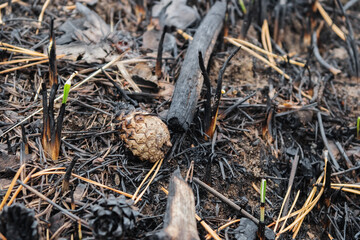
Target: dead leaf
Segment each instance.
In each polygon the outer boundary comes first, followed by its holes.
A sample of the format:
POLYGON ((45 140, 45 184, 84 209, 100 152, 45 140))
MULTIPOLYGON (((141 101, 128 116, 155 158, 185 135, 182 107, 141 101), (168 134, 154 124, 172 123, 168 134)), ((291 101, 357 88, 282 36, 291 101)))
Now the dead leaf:
POLYGON ((114 55, 110 55, 110 54, 113 50, 110 45, 106 44, 107 43, 102 43, 91 45, 81 42, 76 42, 65 45, 59 45, 56 49, 57 55, 61 55, 63 54, 67 55, 62 59, 68 59, 74 61, 82 60, 89 64, 92 63, 102 63, 105 61, 111 61, 108 59, 112 59, 114 55))
POLYGON ((0 190, 2 190, 7 189, 10 184, 12 181, 12 179, 1 178, 0 181, 0 190))
POLYGON ((78 184, 74 192, 74 196, 73 194, 74 200, 81 201, 83 200, 86 190, 86 185, 81 183, 79 184, 78 184))
POLYGON ((175 87, 174 85, 168 82, 163 81, 159 81, 158 85, 160 89, 159 93, 158 91, 158 96, 160 96, 166 100, 170 100, 173 94, 175 87))
POLYGON ((137 76, 147 80, 153 80, 155 76, 155 80, 156 79, 158 78, 154 75, 153 74, 151 69, 147 63, 139 63, 135 65, 135 66, 130 72, 132 76, 136 75, 137 76))
POLYGON ((152 11, 152 18, 160 18, 160 25, 165 26, 165 25, 169 26, 173 26, 180 29, 184 30, 192 24, 198 19, 201 19, 196 9, 186 5, 187 0, 162 0, 153 6, 152 11), (172 2, 166 9, 165 11, 161 11, 171 2, 172 2), (160 15, 163 14, 163 16, 160 15))
POLYGON ((0 153, 0 172, 4 171, 7 168, 9 168, 17 166, 19 163, 19 162, 18 158, 14 155, 9 155, 5 153, 0 153))
MULTIPOLYGON (((156 50, 158 47, 161 36, 161 32, 157 30, 153 29, 153 30, 146 31, 143 35, 143 46, 141 47, 148 49, 156 50)), ((169 52, 174 50, 175 48, 176 50, 176 40, 174 36, 166 32, 163 45, 163 52, 169 52)))

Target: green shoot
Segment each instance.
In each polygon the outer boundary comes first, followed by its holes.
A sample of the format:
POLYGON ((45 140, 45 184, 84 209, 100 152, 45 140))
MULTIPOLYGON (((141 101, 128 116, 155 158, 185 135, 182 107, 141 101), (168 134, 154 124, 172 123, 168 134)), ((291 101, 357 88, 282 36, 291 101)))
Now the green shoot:
POLYGON ((247 12, 245 5, 243 1, 244 0, 239 0, 239 4, 241 9, 244 14, 248 13, 247 12))
POLYGON ((360 139, 360 115, 357 119, 357 138, 360 139))
POLYGON ((70 90, 71 84, 72 79, 77 75, 77 72, 74 72, 69 78, 66 82, 64 86, 63 98, 62 103, 65 104, 66 104, 68 96, 70 90))
MULTIPOLYGON (((261 205, 265 205, 265 201, 266 189, 266 180, 264 179, 262 179, 261 186, 260 194, 261 200, 261 205)), ((263 222, 264 222, 265 216, 265 211, 264 207, 261 208, 260 217, 260 221, 263 222)))

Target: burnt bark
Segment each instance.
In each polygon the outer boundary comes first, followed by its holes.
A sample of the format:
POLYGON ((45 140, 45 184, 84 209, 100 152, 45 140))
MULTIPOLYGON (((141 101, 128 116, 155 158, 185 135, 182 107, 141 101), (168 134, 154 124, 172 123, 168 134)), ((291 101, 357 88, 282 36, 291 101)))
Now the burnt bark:
POLYGON ((224 17, 225 17, 226 5, 225 1, 217 1, 212 7, 198 28, 194 37, 188 48, 179 76, 176 83, 171 105, 169 111, 167 119, 169 127, 175 131, 186 131, 189 127, 193 119, 197 103, 203 83, 203 79, 201 75, 201 71, 199 66, 198 53, 200 51, 204 57, 204 63, 206 67, 218 36, 222 28, 224 17))
POLYGON ((173 173, 170 183, 166 211, 164 218, 164 228, 147 239, 167 240, 169 239, 176 240, 198 240, 200 239, 198 235, 195 214, 195 202, 192 190, 188 185, 183 179, 180 173, 179 169, 173 173))

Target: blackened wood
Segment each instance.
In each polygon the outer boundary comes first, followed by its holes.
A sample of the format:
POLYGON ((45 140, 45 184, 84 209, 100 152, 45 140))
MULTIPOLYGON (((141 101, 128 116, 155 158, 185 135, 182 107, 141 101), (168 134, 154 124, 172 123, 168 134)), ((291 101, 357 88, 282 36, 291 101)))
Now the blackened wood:
POLYGON ((200 67, 203 78, 203 81, 206 87, 206 100, 204 106, 205 111, 204 116, 204 129, 208 129, 210 125, 211 119, 211 95, 212 97, 211 90, 211 84, 210 79, 207 72, 204 64, 202 55, 200 51, 198 56, 199 60, 199 67, 200 67))
POLYGON ((192 190, 184 180, 181 176, 179 168, 173 173, 170 184, 166 210, 164 218, 164 228, 158 232, 154 235, 149 238, 163 240, 167 239, 180 240, 199 240, 196 223, 195 214, 195 202, 192 190))
POLYGON ((223 20, 225 15, 226 5, 225 1, 219 1, 214 4, 198 28, 194 37, 188 48, 179 76, 176 83, 171 105, 168 113, 167 120, 170 128, 176 131, 186 131, 189 127, 193 119, 203 82, 203 77, 202 79, 198 59, 198 53, 200 50, 204 58, 204 64, 207 65, 214 46, 223 24, 223 20))

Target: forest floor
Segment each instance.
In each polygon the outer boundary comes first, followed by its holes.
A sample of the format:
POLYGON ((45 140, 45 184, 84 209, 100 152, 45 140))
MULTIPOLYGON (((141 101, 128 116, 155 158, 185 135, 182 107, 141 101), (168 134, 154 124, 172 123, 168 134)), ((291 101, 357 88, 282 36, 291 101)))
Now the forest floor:
MULTIPOLYGON (((279 217, 290 185, 285 212, 289 212, 295 200, 293 212, 297 212, 287 220, 286 226, 290 225, 307 210, 311 208, 300 223, 297 235, 293 235, 296 228, 284 231, 279 239, 343 239, 360 239, 360 133, 360 74, 358 52, 360 41, 360 3, 340 5, 342 1, 283 1, 269 1, 268 6, 261 6, 262 1, 244 1, 246 13, 237 0, 229 0, 223 29, 219 36, 207 68, 214 93, 221 67, 239 42, 231 39, 241 39, 260 48, 273 52, 274 56, 255 51, 280 69, 281 73, 243 48, 230 60, 223 77, 222 92, 215 132, 211 140, 205 136, 204 122, 206 95, 205 84, 202 89, 191 126, 186 132, 170 129, 172 147, 141 199, 135 205, 139 213, 133 230, 124 234, 123 239, 142 239, 163 228, 167 197, 160 187, 168 188, 171 175, 178 167, 184 178, 193 163, 193 176, 205 182, 258 219, 260 215, 260 185, 262 178, 267 180, 265 212, 265 224, 274 230, 274 224, 279 217), (324 22, 323 9, 334 23, 324 22)), ((140 160, 129 151, 120 137, 116 115, 122 111, 122 102, 137 103, 141 109, 159 117, 166 123, 172 95, 188 47, 191 41, 177 31, 182 26, 185 33, 194 37, 197 28, 210 9, 213 1, 174 1, 166 8, 167 1, 153 2, 114 0, 52 1, 46 8, 41 26, 37 21, 45 3, 41 1, 13 1, 9 7, 6 2, 0 6, 2 12, 0 57, 0 211, 14 195, 14 202, 23 204, 34 211, 41 239, 75 238, 93 239, 94 230, 88 219, 92 206, 111 195, 120 196, 119 191, 133 195, 154 164, 140 160), (61 107, 62 89, 67 79, 76 72, 66 105, 61 134, 60 156, 54 161, 45 153, 42 141, 43 123, 42 83, 47 83, 50 90, 48 55, 51 17, 54 21, 54 27, 59 85, 54 106, 55 117, 61 107), (156 74, 157 50, 163 27, 170 22, 174 26, 164 37, 161 76, 156 74), (69 187, 64 189, 64 172, 75 158, 69 187), (106 72, 129 97, 124 98, 104 73, 106 72), (84 222, 80 230, 76 220, 84 222), (21 183, 27 186, 16 192, 21 183)), ((239 220, 242 215, 195 183, 190 181, 194 193, 196 213, 214 230, 233 220, 231 225, 217 232, 222 239, 240 239, 239 220)), ((206 239, 207 232, 198 222, 199 239, 206 239)), ((280 233, 281 221, 275 232, 280 233)), ((147 179, 140 192, 150 180, 147 179)))

